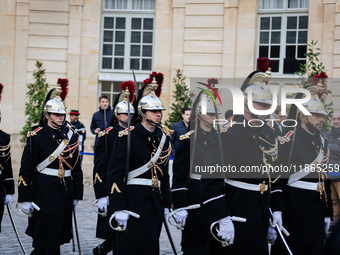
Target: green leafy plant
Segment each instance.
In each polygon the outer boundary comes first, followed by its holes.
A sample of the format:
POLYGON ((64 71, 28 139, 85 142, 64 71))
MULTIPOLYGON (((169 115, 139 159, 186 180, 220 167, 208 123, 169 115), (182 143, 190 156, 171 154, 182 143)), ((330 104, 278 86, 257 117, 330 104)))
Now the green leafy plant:
POLYGON ((323 131, 328 131, 331 127, 332 116, 334 111, 333 107, 333 102, 328 103, 328 96, 333 93, 326 88, 326 80, 328 77, 326 73, 326 69, 322 62, 320 62, 319 58, 321 49, 316 47, 317 41, 312 40, 310 44, 307 44, 308 47, 306 55, 306 64, 300 64, 300 70, 296 73, 300 76, 299 80, 301 81, 301 86, 304 87, 312 84, 314 79, 323 79, 324 93, 321 100, 327 110, 328 114, 324 116, 323 131))
POLYGON ((43 69, 43 64, 37 60, 35 65, 37 69, 33 74, 35 82, 27 85, 28 91, 26 94, 28 98, 28 102, 26 102, 25 107, 25 116, 27 116, 26 124, 25 125, 20 133, 23 137, 19 140, 24 143, 26 141, 26 137, 27 133, 33 125, 38 123, 40 119, 44 104, 45 99, 48 91, 48 84, 46 81, 46 77, 45 73, 46 69, 43 69))
POLYGON ((184 81, 185 80, 185 76, 183 76, 183 71, 179 70, 181 69, 176 69, 176 76, 173 80, 176 89, 173 92, 173 98, 175 98, 175 102, 170 106, 171 112, 169 115, 169 119, 165 121, 165 125, 169 127, 170 128, 173 124, 182 120, 182 113, 183 109, 190 106, 190 96, 189 89, 186 85, 184 81))

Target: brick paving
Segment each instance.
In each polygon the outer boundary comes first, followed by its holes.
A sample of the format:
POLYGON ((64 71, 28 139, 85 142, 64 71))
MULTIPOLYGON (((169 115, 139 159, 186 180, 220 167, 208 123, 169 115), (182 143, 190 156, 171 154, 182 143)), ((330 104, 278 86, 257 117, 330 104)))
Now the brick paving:
MULTIPOLYGON (((91 255, 94 247, 104 240, 95 237, 95 232, 97 216, 92 207, 92 203, 94 199, 94 194, 92 185, 88 179, 85 183, 84 196, 84 200, 79 202, 77 210, 77 217, 78 229, 80 240, 81 250, 83 255, 91 255)), ((20 247, 11 224, 6 207, 2 222, 2 231, 0 234, 0 255, 12 255, 23 254, 20 247)), ((19 212, 15 207, 17 199, 17 194, 15 194, 12 206, 12 213, 18 229, 22 241, 28 255, 33 250, 32 245, 32 239, 24 233, 27 226, 27 216, 19 212)), ((160 254, 163 255, 174 254, 167 238, 166 232, 163 227, 160 240, 160 254)), ((72 254, 77 255, 78 253, 76 240, 75 242, 76 248, 75 252, 72 251, 72 241, 69 243, 61 246, 61 254, 72 254)), ((180 249, 180 231, 171 226, 170 227, 177 248, 180 249)))

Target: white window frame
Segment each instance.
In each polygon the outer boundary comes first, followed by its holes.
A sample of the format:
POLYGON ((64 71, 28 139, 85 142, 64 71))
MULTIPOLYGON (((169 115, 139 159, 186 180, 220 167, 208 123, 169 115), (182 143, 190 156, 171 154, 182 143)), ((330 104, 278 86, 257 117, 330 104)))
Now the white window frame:
MULTIPOLYGON (((294 8, 272 9, 261 9, 262 0, 259 0, 258 21, 257 41, 256 54, 256 59, 259 58, 260 34, 260 27, 261 23, 260 22, 262 17, 281 17, 281 30, 276 30, 281 32, 280 41, 280 56, 279 58, 280 64, 278 72, 273 72, 272 77, 298 78, 299 76, 295 74, 284 74, 283 71, 284 65, 284 61, 286 50, 287 18, 293 16, 299 17, 300 16, 308 16, 309 21, 309 12, 308 8, 294 8)), ((288 6, 288 0, 284 0, 283 6, 288 6)), ((270 57, 270 46, 269 46, 268 54, 270 57)), ((269 43, 271 46, 270 40, 269 36, 269 43)), ((297 57, 297 50, 295 53, 297 57)), ((257 64, 255 62, 255 67, 257 64)), ((298 45, 299 43, 294 44, 298 45)), ((270 29, 269 31, 271 31, 271 27, 270 29)), ((308 44, 308 37, 307 42, 308 44)), ((308 27, 307 30, 308 33, 308 27)), ((299 60, 299 58, 296 59, 299 60)))

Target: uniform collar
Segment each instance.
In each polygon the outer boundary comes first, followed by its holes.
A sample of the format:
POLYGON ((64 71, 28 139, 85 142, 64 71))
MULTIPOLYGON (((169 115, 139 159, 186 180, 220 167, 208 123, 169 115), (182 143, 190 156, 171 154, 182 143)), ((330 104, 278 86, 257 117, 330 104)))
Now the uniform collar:
POLYGON ((152 132, 148 131, 141 123, 142 122, 138 122, 135 126, 135 127, 138 132, 148 144, 153 145, 151 144, 158 142, 154 139, 157 139, 157 136, 159 141, 159 131, 160 131, 158 127, 155 127, 155 130, 152 132))
POLYGON ((319 132, 312 134, 306 130, 299 124, 297 127, 297 133, 307 145, 317 151, 319 151, 321 143, 321 140, 319 132))
POLYGON ((49 138, 54 142, 58 141, 56 140, 58 139, 62 139, 59 137, 67 138, 68 127, 67 129, 66 125, 63 125, 60 129, 56 130, 52 128, 46 124, 45 123, 43 130, 45 130, 46 133, 49 138))

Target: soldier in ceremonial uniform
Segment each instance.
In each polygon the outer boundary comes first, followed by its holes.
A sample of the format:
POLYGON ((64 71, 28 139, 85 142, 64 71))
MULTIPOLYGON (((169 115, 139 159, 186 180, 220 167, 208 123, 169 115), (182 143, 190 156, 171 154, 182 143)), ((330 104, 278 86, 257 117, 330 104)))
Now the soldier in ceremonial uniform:
POLYGON ((117 231, 116 236, 114 250, 114 254, 120 254, 133 255, 142 253, 152 255, 159 255, 159 240, 164 214, 169 213, 170 201, 170 196, 169 177, 167 169, 168 160, 171 150, 169 139, 169 135, 165 134, 160 125, 163 107, 159 98, 161 86, 163 78, 162 74, 153 72, 152 76, 156 78, 152 83, 144 86, 138 93, 138 98, 133 105, 136 111, 132 121, 133 126, 130 127, 131 142, 129 159, 127 159, 128 142, 128 130, 120 131, 117 139, 114 145, 107 175, 108 181, 108 187, 110 192, 109 199, 110 214, 114 213, 113 225, 120 224, 122 231, 117 231), (128 172, 126 172, 127 162, 129 163, 128 168, 128 172), (135 217, 133 213, 138 214, 139 218, 135 217))
MULTIPOLYGON (((98 133, 98 141, 95 152, 93 175, 93 185, 96 199, 98 200, 97 204, 98 210, 102 213, 104 213, 103 216, 99 215, 98 216, 96 235, 97 238, 105 239, 105 241, 93 249, 93 254, 106 254, 113 249, 112 248, 115 232, 110 228, 107 215, 108 198, 107 179, 106 177, 108 164, 111 157, 113 146, 118 136, 119 131, 127 128, 128 124, 128 101, 132 102, 135 90, 135 84, 131 81, 121 83, 122 92, 118 96, 113 107, 114 109, 114 116, 111 120, 111 125, 105 130, 98 133)), ((130 102, 130 113, 132 118, 134 113, 134 109, 130 102)))
MULTIPOLYGON (((273 177, 266 173, 257 173, 251 174, 251 172, 241 173, 237 175, 227 172, 212 179, 202 178, 201 182, 204 208, 209 226, 214 222, 219 222, 219 230, 218 235, 227 246, 222 248, 221 254, 259 254, 263 255, 268 254, 267 237, 270 216, 269 207, 274 211, 273 224, 282 225, 281 213, 283 209, 282 197, 279 182, 272 183, 273 177), (245 222, 233 221, 232 216, 240 217, 247 220, 245 222)), ((256 115, 248 109, 249 91, 252 90, 252 103, 254 108, 258 110, 268 110, 272 103, 272 96, 267 87, 271 74, 270 69, 266 73, 257 71, 250 74, 243 84, 242 89, 245 99, 244 115, 235 120, 238 123, 221 131, 224 166, 233 166, 239 172, 248 167, 276 165, 278 157, 278 143, 273 129, 267 124, 263 124, 268 117, 264 115, 256 115), (254 119, 258 121, 252 121, 251 126, 247 125, 249 119, 254 119)), ((212 166, 221 165, 221 160, 217 136, 212 142, 206 158, 206 166, 212 166)), ((215 254, 215 247, 211 247, 214 243, 209 243, 209 254, 215 254)), ((263 67, 263 71, 268 69, 263 67)))
POLYGON ((18 201, 23 211, 29 215, 29 225, 25 233, 33 238, 33 247, 35 248, 31 254, 60 254, 60 245, 70 242, 72 235, 72 211, 76 212, 77 202, 82 199, 83 193, 83 176, 79 160, 79 147, 78 134, 65 123, 66 114, 65 107, 63 100, 66 95, 65 90, 67 83, 67 79, 59 79, 57 83, 62 85, 63 93, 59 87, 51 90, 48 94, 46 98, 40 123, 40 127, 28 133, 27 142, 22 157, 19 175, 18 192, 18 201))
MULTIPOLYGON (((74 126, 74 130, 79 134, 79 152, 84 152, 84 143, 86 139, 86 131, 85 127, 83 123, 79 121, 79 116, 80 114, 78 110, 72 110, 69 112, 70 118, 70 124, 74 126)), ((80 163, 81 163, 83 159, 83 155, 80 155, 80 163)))
MULTIPOLYGON (((1 231, 1 223, 4 211, 4 205, 8 203, 10 208, 13 200, 14 188, 14 184, 12 168, 11 159, 11 135, 1 130, 0 131, 0 197, 3 199, 4 203, 0 203, 0 233, 1 231)), ((3 91, 3 86, 4 85, 0 84, 0 102, 1 100, 1 95, 3 91)), ((1 121, 1 111, 0 113, 0 123, 1 121)))
MULTIPOLYGON (((286 209, 282 216, 284 226, 291 234, 286 240, 291 250, 294 255, 300 255, 305 254, 312 255, 323 254, 324 243, 332 215, 332 203, 330 186, 330 182, 327 178, 327 174, 324 170, 329 158, 329 151, 327 147, 327 140, 320 131, 323 124, 323 116, 327 114, 324 106, 317 95, 323 91, 322 86, 314 85, 307 88, 311 93, 312 97, 308 102, 302 105, 312 114, 307 116, 300 111, 297 121, 296 134, 291 131, 285 136, 280 139, 283 145, 284 153, 288 154, 292 148, 293 152, 288 166, 296 170, 290 175, 284 188, 284 196, 286 209), (295 140, 293 146, 291 145, 293 135, 295 135, 295 140)), ((280 240, 277 240, 272 248, 272 255, 283 254, 287 254, 286 248, 280 240)), ((297 109, 294 104, 291 108, 288 119, 295 119, 297 109)), ((297 97, 302 96, 299 93, 297 97)))
MULTIPOLYGON (((173 166, 173 181, 171 193, 174 209, 183 208, 191 205, 200 204, 202 207, 202 198, 200 186, 201 175, 190 171, 190 161, 192 160, 194 169, 195 165, 201 166, 204 165, 205 157, 211 142, 216 132, 213 126, 213 122, 216 118, 214 104, 213 100, 208 96, 206 114, 202 115, 202 101, 199 101, 198 110, 194 104, 191 115, 190 131, 184 135, 181 135, 175 156, 173 166), (190 155, 191 151, 195 155, 190 155)), ((209 233, 209 228, 206 222, 202 208, 190 210, 182 210, 176 213, 176 218, 184 227, 181 244, 183 253, 186 255, 190 254, 199 255, 199 254, 206 255, 209 233)))

